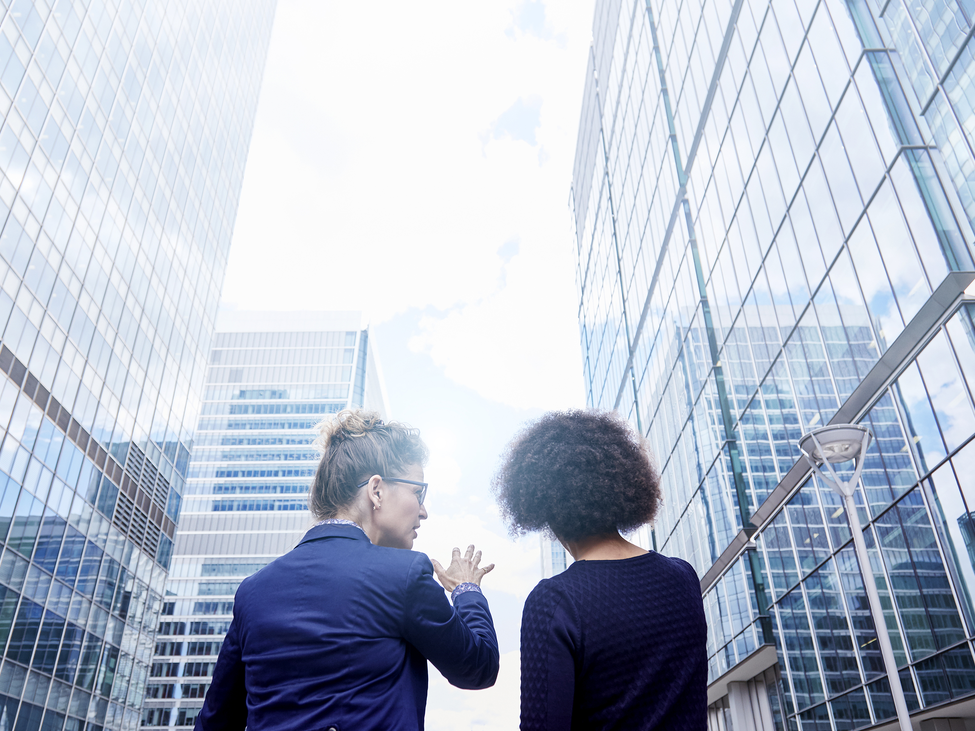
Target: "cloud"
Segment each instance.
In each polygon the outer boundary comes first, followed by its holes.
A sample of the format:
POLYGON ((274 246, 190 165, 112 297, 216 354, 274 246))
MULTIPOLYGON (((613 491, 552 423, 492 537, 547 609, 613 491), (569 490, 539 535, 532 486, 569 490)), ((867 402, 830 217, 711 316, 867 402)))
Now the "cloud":
POLYGON ((592 2, 575 4, 500 2, 467 4, 438 0, 416 6, 392 2, 367 4, 280 0, 223 291, 224 303, 246 309, 363 309, 375 325, 415 309, 427 313, 422 345, 458 381, 505 403, 555 404, 578 398, 580 371, 571 231, 567 204, 593 8, 592 2), (472 353, 450 356, 446 337, 472 353), (524 32, 506 36, 515 16, 524 32), (517 255, 505 249, 511 241, 518 242, 517 255), (487 374, 478 352, 493 366, 487 374), (536 33, 539 27, 552 29, 551 36, 536 33), (506 318, 506 328, 491 318, 506 318))
POLYGON ((457 494, 462 472, 460 465, 453 456, 457 450, 457 440, 455 434, 445 429, 431 428, 423 431, 423 438, 431 452, 431 459, 424 472, 426 481, 431 485, 435 485, 438 492, 447 495, 457 494))
POLYGON ((542 102, 540 96, 533 96, 526 99, 520 98, 499 117, 493 124, 492 135, 494 139, 501 139, 507 136, 511 139, 523 141, 534 147, 536 143, 536 131, 540 124, 540 117, 542 102))
POLYGON ((558 409, 584 406, 582 360, 574 291, 551 285, 552 281, 571 276, 567 253, 561 258, 546 257, 544 249, 538 249, 512 257, 505 269, 505 287, 476 302, 456 308, 443 316, 424 317, 420 322, 420 332, 410 340, 410 348, 417 352, 426 352, 449 378, 476 391, 485 397, 516 408, 558 409))
POLYGON ((506 33, 509 37, 533 36, 548 41, 555 41, 563 48, 566 43, 566 35, 564 31, 554 32, 555 25, 550 21, 551 9, 541 0, 526 0, 515 7, 511 12, 511 25, 507 28, 506 33))
POLYGON ((539 0, 525 0, 515 11, 515 25, 524 32, 543 38, 551 37, 551 29, 547 27, 544 3, 539 0))
POLYGON ((519 253, 520 247, 517 239, 512 239, 505 242, 498 250, 498 256, 506 263, 519 253))

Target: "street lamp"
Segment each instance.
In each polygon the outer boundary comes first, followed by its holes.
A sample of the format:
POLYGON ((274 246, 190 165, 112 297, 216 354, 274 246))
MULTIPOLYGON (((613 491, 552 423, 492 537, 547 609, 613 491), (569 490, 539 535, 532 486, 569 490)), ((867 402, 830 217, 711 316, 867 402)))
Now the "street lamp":
POLYGON ((842 498, 852 534, 861 575, 868 599, 870 611, 876 631, 901 731, 912 731, 909 715, 881 605, 879 594, 872 573, 859 518, 853 497, 856 484, 860 477, 866 453, 872 438, 870 431, 861 425, 839 424, 818 428, 800 438, 798 446, 812 470, 842 498), (848 482, 842 481, 832 465, 855 459, 854 474, 848 482), (828 474, 823 473, 824 466, 828 474))

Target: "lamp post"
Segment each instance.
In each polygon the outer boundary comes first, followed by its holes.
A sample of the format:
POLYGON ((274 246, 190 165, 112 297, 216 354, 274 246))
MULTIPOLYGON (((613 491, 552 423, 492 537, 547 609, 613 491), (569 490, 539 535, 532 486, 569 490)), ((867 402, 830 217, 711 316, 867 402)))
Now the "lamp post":
POLYGON ((899 724, 900 731, 913 731, 889 636, 884 618, 879 595, 871 570, 861 525, 853 497, 856 484, 860 477, 866 452, 872 438, 870 431, 861 425, 838 424, 819 428, 803 436, 799 442, 799 449, 814 472, 842 498, 852 534, 858 562, 887 675, 899 724), (855 468, 852 478, 846 482, 842 481, 832 465, 855 459, 855 468), (828 475, 823 473, 824 466, 828 475))

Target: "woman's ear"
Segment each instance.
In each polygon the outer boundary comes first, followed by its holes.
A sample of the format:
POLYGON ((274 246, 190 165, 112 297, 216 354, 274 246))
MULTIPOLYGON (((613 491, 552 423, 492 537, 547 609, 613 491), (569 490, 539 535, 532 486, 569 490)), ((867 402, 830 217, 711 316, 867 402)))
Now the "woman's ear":
POLYGON ((382 491, 381 487, 382 483, 382 477, 378 475, 373 475, 366 486, 368 499, 372 506, 372 510, 378 510, 381 508, 382 496, 382 491))

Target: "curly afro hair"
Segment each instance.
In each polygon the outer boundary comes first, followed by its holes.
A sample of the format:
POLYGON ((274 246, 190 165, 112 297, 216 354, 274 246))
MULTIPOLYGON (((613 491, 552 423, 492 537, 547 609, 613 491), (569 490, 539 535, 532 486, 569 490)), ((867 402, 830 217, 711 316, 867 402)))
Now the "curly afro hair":
POLYGON ((492 484, 502 515, 515 535, 537 530, 548 531, 561 540, 576 540, 613 531, 626 532, 653 520, 660 502, 659 477, 643 440, 617 413, 586 410, 551 412, 528 424, 508 445, 492 484))

